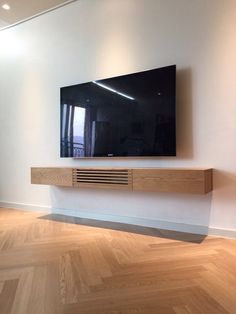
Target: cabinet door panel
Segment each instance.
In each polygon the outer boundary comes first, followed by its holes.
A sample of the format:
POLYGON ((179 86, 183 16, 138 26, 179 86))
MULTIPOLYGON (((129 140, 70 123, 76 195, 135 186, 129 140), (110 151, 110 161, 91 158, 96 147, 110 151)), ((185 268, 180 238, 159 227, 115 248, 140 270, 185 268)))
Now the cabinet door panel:
POLYGON ((211 169, 205 170, 195 170, 173 169, 133 169, 133 190, 140 191, 166 192, 173 192, 188 193, 203 194, 208 192, 212 189, 211 184, 211 169))
POLYGON ((34 184, 52 185, 61 186, 72 186, 72 168, 31 168, 31 183, 34 184))

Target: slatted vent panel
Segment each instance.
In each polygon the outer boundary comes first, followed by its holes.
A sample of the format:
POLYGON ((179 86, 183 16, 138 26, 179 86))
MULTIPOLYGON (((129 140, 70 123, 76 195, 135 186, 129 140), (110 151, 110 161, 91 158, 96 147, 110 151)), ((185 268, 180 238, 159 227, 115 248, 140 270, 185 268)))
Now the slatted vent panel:
POLYGON ((80 168, 76 169, 73 169, 73 186, 82 187, 102 188, 119 189, 132 189, 132 170, 126 169, 89 169, 80 168))

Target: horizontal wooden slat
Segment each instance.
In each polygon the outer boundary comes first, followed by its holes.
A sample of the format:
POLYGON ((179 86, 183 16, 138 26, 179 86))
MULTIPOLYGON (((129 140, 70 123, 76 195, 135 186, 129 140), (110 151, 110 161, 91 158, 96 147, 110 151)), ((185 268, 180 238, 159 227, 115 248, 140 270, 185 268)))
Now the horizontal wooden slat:
POLYGON ((78 168, 78 167, 73 169, 76 169, 74 170, 87 171, 85 170, 94 171, 130 171, 131 169, 132 168, 124 167, 82 167, 78 168))
POLYGON ((129 182, 129 180, 125 179, 109 178, 111 179, 103 178, 95 178, 97 177, 93 178, 89 177, 90 178, 84 177, 80 177, 82 178, 74 178, 74 182, 85 181, 85 180, 93 182, 93 181, 104 182, 104 181, 109 182, 115 182, 113 181, 122 182, 129 182))
POLYGON ((132 182, 132 180, 130 179, 113 178, 105 178, 89 177, 83 177, 77 178, 73 177, 73 182, 77 182, 86 180, 91 182, 96 181, 102 182, 104 181, 111 182, 115 181, 120 182, 132 182))
POLYGON ((87 174, 85 173, 81 174, 73 173, 73 176, 76 177, 96 177, 101 178, 99 177, 103 178, 101 177, 112 178, 114 177, 119 178, 131 178, 131 175, 118 175, 114 174, 114 175, 99 174, 99 175, 91 173, 92 174, 87 174))
POLYGON ((111 181, 103 180, 104 181, 94 180, 92 181, 88 180, 84 179, 86 180, 80 180, 75 182, 80 183, 91 183, 102 184, 106 183, 107 184, 117 184, 128 185, 128 182, 120 181, 114 181, 116 180, 111 181))
POLYGON ((98 189, 96 188, 103 189, 110 189, 127 190, 132 190, 132 184, 125 185, 123 184, 106 184, 98 183, 100 184, 94 183, 90 183, 82 182, 78 183, 74 182, 73 185, 74 187, 83 188, 91 188, 98 189))
POLYGON ((124 174, 120 175, 114 174, 104 174, 88 173, 89 174, 85 173, 73 173, 73 176, 82 177, 82 176, 91 177, 108 177, 106 178, 112 177, 123 178, 127 178, 127 177, 131 178, 131 175, 124 174))
POLYGON ((73 173, 76 174, 89 174, 87 175, 91 174, 104 175, 102 174, 111 175, 118 175, 116 176, 121 175, 121 176, 124 175, 130 175, 131 173, 127 171, 128 172, 117 172, 113 171, 115 172, 109 171, 110 172, 102 171, 77 171, 79 170, 75 171, 74 169, 73 173))

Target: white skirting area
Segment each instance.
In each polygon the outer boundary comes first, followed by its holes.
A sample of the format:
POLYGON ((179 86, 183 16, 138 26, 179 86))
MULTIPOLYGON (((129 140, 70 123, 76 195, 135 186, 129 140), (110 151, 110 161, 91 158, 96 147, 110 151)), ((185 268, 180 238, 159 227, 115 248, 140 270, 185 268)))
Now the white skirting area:
POLYGON ((51 213, 71 216, 81 218, 92 219, 104 221, 123 223, 141 226, 148 227, 177 231, 197 234, 206 235, 220 236, 230 238, 236 238, 236 230, 222 229, 200 225, 187 224, 168 221, 150 219, 125 216, 111 215, 104 214, 91 212, 83 210, 74 210, 59 208, 55 208, 48 206, 44 206, 32 204, 17 203, 5 202, 0 202, 0 207, 31 211, 36 211, 41 212, 47 214, 51 214, 51 213))

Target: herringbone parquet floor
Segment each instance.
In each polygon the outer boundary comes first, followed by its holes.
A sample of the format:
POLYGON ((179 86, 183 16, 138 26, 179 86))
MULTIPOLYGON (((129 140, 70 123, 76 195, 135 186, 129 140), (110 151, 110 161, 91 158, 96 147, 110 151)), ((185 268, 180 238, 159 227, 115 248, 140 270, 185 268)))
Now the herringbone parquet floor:
POLYGON ((27 212, 0 208, 0 314, 7 314, 171 314, 185 314, 189 313, 202 314, 236 313, 236 240, 210 237, 205 238, 200 236, 118 224, 71 218, 58 215, 45 215, 38 213, 27 212))

